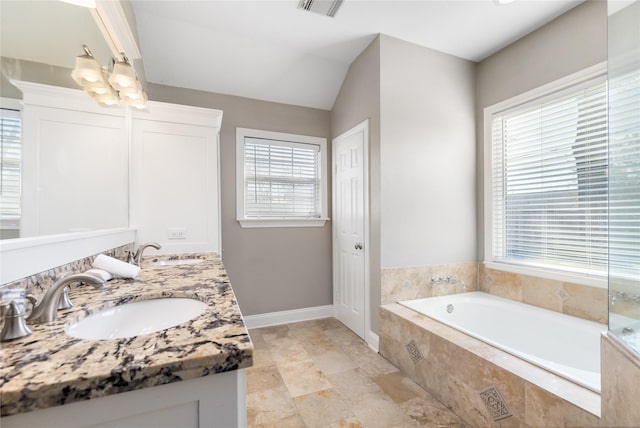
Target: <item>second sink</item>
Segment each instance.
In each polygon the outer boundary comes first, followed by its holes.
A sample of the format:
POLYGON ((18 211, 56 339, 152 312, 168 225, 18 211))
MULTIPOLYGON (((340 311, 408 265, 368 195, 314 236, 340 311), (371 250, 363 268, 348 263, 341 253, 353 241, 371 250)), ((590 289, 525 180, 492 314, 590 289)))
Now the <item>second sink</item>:
POLYGON ((157 332, 186 322, 202 314, 208 306, 205 302, 190 298, 178 298, 173 297, 153 299, 128 303, 103 310, 88 316, 65 328, 66 333, 73 337, 92 340, 127 338, 157 332))

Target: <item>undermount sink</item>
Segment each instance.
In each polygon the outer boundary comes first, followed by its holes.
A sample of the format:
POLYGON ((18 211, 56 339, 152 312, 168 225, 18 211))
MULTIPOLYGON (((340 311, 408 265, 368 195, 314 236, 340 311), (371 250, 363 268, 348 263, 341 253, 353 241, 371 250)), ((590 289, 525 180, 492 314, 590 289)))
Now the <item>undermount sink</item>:
POLYGON ((189 258, 179 259, 163 260, 155 259, 150 263, 155 266, 165 266, 186 265, 197 264, 203 262, 203 259, 189 258))
POLYGON ((127 338, 157 332, 186 322, 202 314, 208 306, 205 302, 190 298, 176 298, 172 297, 147 300, 128 303, 96 312, 65 328, 66 333, 73 337, 92 340, 127 338))

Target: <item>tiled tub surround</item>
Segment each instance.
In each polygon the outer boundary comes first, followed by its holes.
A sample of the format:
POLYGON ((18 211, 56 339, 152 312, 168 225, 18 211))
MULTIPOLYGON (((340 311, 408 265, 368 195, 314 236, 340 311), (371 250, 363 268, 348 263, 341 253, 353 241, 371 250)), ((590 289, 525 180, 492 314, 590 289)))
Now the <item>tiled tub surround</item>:
POLYGON ((383 268, 381 274, 381 284, 382 304, 386 304, 404 300, 452 294, 478 290, 478 262, 469 262, 461 263, 407 267, 383 268), (464 288, 459 284, 439 283, 431 284, 431 277, 445 277, 454 276, 466 283, 464 288))
POLYGON ((548 279, 526 275, 491 269, 480 263, 478 276, 480 291, 528 304, 605 324, 607 323, 608 300, 608 293, 607 289, 548 279))
POLYGON ((479 292, 468 293, 397 302, 398 303, 502 350, 599 393, 600 389, 600 335, 608 326, 590 321, 479 292))
POLYGON ((600 395, 593 392, 445 325, 398 304, 390 304, 380 307, 380 353, 391 362, 471 425, 486 427, 565 426, 598 427, 600 422, 600 395))
POLYGON ((155 386, 248 367, 252 365, 253 347, 223 264, 217 254, 196 255, 206 260, 197 264, 156 267, 150 265, 153 255, 144 259, 140 273, 135 280, 111 280, 99 291, 89 287, 79 287, 71 291, 70 296, 76 306, 59 314, 57 319, 52 325, 35 325, 30 336, 3 344, 0 354, 2 362, 0 373, 1 415, 5 416, 155 386), (130 338, 112 340, 89 340, 72 338, 64 333, 64 326, 102 309, 130 302, 162 297, 189 297, 205 301, 209 306, 202 315, 181 325, 158 332, 130 338))
POLYGON ((606 333, 601 336, 603 378, 602 383, 602 427, 631 427, 635 428, 640 426, 640 388, 640 359, 622 346, 609 336, 612 333, 606 333))
MULTIPOLYGON (((22 279, 5 284, 0 287, 0 291, 4 289, 24 289, 28 293, 32 294, 39 300, 44 294, 57 280, 74 273, 80 273, 92 268, 92 263, 96 255, 94 255, 42 272, 38 273, 22 279)), ((120 260, 127 261, 128 253, 134 248, 132 243, 101 253, 120 260)))
MULTIPOLYGON (((475 291, 481 291, 501 297, 601 323, 607 323, 608 293, 607 289, 503 271, 487 268, 484 263, 470 262, 409 267, 383 268, 381 274, 381 304, 393 303, 398 301, 475 291), (456 276, 464 281, 466 287, 447 283, 431 284, 431 277, 445 277, 449 275, 456 276)), ((629 304, 620 300, 616 312, 624 313, 629 304)))

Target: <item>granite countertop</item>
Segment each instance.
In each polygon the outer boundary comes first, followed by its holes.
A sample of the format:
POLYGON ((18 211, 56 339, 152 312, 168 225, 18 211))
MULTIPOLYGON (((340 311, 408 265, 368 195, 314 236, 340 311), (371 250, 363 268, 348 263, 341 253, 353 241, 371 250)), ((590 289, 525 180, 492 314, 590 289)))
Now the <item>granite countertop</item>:
POLYGON ((111 280, 100 290, 87 285, 71 289, 69 295, 75 307, 59 312, 57 320, 51 325, 29 325, 34 332, 29 336, 2 344, 0 351, 0 387, 1 417, 69 403, 248 367, 252 365, 253 347, 229 280, 221 260, 216 253, 194 255, 147 257, 142 262, 140 274, 134 279, 111 280), (64 332, 65 326, 102 309, 126 303, 160 297, 190 297, 206 302, 208 306, 204 313, 190 321, 159 332, 130 338, 107 340, 90 340, 73 338, 64 332), (201 263, 170 266, 154 266, 151 261, 157 258, 164 260, 180 257, 193 257, 203 259, 201 263))

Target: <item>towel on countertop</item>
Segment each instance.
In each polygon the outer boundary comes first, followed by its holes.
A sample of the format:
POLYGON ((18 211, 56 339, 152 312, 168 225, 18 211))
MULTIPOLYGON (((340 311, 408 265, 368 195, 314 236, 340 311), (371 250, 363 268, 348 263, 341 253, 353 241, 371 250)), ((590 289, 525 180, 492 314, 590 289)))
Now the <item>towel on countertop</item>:
POLYGON ((105 282, 110 280, 113 278, 112 274, 105 270, 96 268, 86 270, 85 274, 89 274, 97 277, 102 279, 105 282))
POLYGON ((102 254, 99 254, 94 260, 92 264, 94 268, 102 269, 113 275, 114 278, 135 278, 140 271, 140 267, 102 254))

